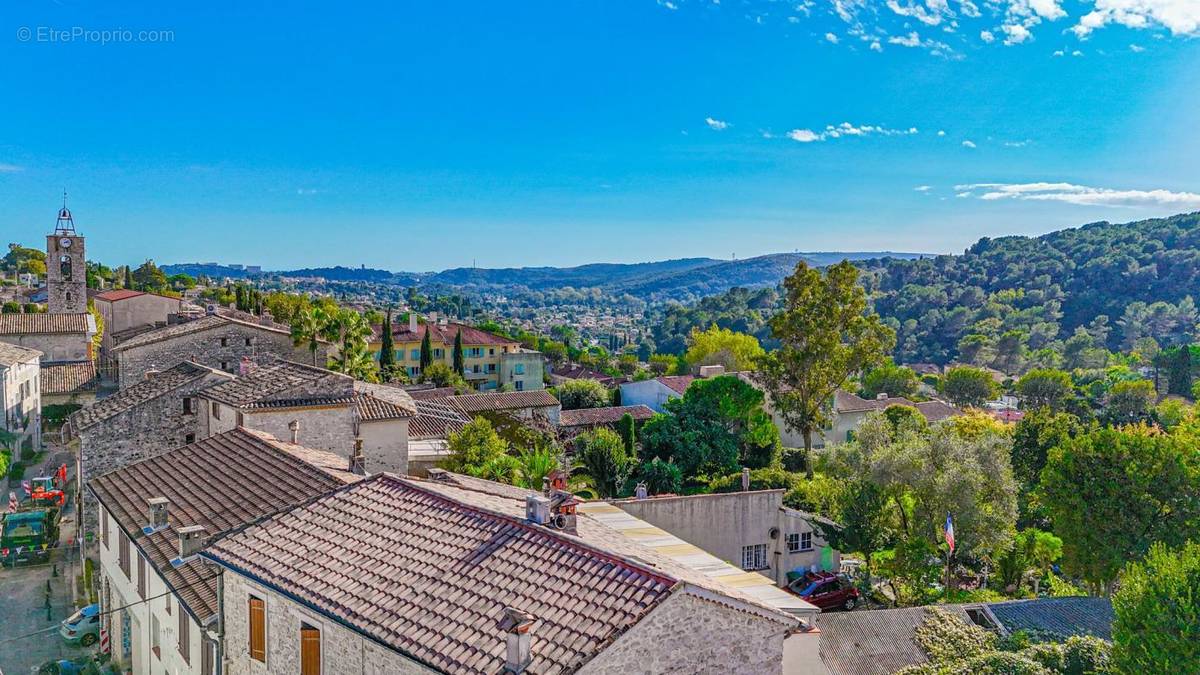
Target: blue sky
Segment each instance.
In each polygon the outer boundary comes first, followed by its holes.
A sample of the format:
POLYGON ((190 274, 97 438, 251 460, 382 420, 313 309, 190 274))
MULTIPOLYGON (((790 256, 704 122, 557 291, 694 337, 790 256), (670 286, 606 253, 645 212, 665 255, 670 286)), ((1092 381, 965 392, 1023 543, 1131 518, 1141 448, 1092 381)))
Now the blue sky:
POLYGON ((31 0, 6 4, 0 25, 0 229, 7 241, 41 242, 65 187, 92 257, 111 263, 213 260, 282 267, 346 264, 418 271, 460 266, 552 265, 810 250, 960 251, 981 236, 1042 232, 1102 219, 1120 221, 1200 209, 1200 39, 1200 4, 1192 0, 808 0, 633 0, 403 3, 123 2, 31 0))

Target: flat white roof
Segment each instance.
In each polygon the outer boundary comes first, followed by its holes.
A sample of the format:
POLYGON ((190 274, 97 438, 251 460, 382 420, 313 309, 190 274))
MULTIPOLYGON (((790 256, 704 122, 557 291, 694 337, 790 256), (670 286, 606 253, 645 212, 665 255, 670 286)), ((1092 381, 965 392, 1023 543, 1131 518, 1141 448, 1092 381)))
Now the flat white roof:
POLYGON ((609 503, 596 501, 580 503, 577 510, 603 523, 637 544, 647 547, 668 558, 755 599, 762 603, 801 618, 810 618, 821 610, 797 596, 778 588, 770 578, 756 572, 748 572, 734 566, 664 530, 634 516, 609 503))

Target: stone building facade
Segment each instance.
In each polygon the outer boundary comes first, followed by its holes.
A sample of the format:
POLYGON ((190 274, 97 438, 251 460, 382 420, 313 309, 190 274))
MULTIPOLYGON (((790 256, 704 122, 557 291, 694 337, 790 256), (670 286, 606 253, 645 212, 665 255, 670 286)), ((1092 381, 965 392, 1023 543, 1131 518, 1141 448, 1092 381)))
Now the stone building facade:
POLYGON ((225 637, 224 644, 224 672, 228 675, 266 675, 272 673, 300 673, 300 629, 302 623, 320 630, 321 674, 326 675, 417 675, 440 672, 429 668, 344 627, 340 624, 238 574, 224 571, 221 575, 225 637), (262 661, 251 658, 249 640, 249 605, 252 597, 264 602, 266 617, 266 652, 262 661))
POLYGON ((83 362, 93 360, 92 339, 97 330, 94 318, 85 312, 72 314, 50 314, 46 313, 30 314, 0 314, 0 341, 38 350, 43 354, 42 363, 83 362))
MULTIPOLYGON (((68 423, 67 434, 79 441, 78 469, 83 482, 145 458, 202 439, 197 393, 207 388, 234 378, 229 374, 186 361, 142 381, 73 414, 68 423)), ((95 535, 97 524, 95 502, 90 493, 85 493, 81 523, 85 534, 95 535)))
POLYGON ((306 348, 294 346, 290 333, 281 327, 262 325, 218 314, 211 314, 202 318, 150 331, 132 338, 114 347, 113 352, 118 360, 120 386, 124 388, 142 379, 149 372, 164 370, 186 360, 228 372, 237 372, 243 357, 255 360, 273 356, 323 366, 329 358, 331 346, 323 342, 314 357, 306 348))
POLYGON ((18 447, 30 442, 34 448, 41 448, 41 424, 40 353, 35 350, 0 342, 0 403, 4 407, 0 413, 0 429, 18 435, 18 447))
POLYGON ((102 292, 93 297, 93 304, 103 320, 105 328, 100 345, 102 355, 108 356, 115 345, 114 335, 123 334, 149 327, 162 327, 177 319, 180 312, 182 300, 152 293, 124 289, 102 292))

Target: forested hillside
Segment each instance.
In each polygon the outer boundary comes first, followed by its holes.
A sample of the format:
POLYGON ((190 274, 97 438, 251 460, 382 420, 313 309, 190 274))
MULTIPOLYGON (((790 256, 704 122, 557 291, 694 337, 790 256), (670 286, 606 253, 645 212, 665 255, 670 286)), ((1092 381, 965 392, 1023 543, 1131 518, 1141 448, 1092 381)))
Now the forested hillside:
MULTIPOLYGON (((1102 360, 1101 350, 1143 351, 1196 340, 1200 318, 1194 300, 1200 293, 1200 213, 1122 224, 1096 223, 1035 237, 983 238, 962 254, 910 260, 884 259, 859 262, 875 308, 897 331, 897 361, 946 363, 955 359, 990 365, 1012 373, 1035 366, 1088 367, 1091 360, 1102 360)), ((776 297, 737 289, 690 306, 668 308, 656 328, 654 337, 661 351, 673 350, 693 326, 705 327, 712 323, 768 337, 759 306, 776 297)))

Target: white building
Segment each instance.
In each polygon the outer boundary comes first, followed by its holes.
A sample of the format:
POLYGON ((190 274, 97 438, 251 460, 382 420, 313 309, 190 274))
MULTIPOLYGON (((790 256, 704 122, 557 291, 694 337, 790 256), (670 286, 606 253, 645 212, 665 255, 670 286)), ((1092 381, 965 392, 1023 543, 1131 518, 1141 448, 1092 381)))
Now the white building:
POLYGON ((40 360, 42 353, 35 349, 0 342, 0 399, 3 403, 3 418, 0 422, 0 429, 19 435, 21 444, 31 441, 34 448, 41 448, 40 360))

